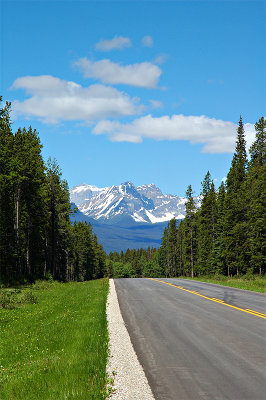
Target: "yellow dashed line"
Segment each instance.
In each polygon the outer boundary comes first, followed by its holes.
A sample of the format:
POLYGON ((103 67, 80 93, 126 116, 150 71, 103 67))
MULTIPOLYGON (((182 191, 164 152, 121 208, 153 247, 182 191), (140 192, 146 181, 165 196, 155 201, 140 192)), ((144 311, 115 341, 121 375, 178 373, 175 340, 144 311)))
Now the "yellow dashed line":
POLYGON ((182 290, 196 295, 204 298, 211 301, 227 306, 231 308, 236 309, 243 312, 251 314, 261 318, 266 319, 266 314, 261 313, 254 310, 249 309, 245 309, 234 306, 224 302, 224 301, 219 299, 213 298, 208 297, 201 294, 195 291, 186 289, 181 286, 177 286, 171 283, 163 281, 158 279, 152 278, 147 278, 155 281, 169 285, 182 290))

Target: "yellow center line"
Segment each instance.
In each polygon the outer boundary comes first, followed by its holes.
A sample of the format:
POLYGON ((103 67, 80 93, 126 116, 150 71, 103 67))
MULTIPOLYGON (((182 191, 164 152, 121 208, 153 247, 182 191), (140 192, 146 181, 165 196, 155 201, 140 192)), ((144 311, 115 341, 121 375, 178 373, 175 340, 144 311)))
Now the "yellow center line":
POLYGON ((226 306, 243 312, 254 315, 261 318, 266 319, 266 314, 261 313, 254 310, 249 309, 245 309, 231 305, 231 304, 226 303, 222 300, 214 298, 211 298, 207 296, 205 296, 195 291, 186 289, 181 286, 177 286, 169 282, 166 282, 158 279, 152 278, 146 278, 152 280, 172 286, 179 289, 196 295, 206 299, 214 302, 219 303, 226 306))
POLYGON ((266 315, 260 312, 249 309, 245 309, 248 311, 251 311, 259 315, 265 316, 266 315))

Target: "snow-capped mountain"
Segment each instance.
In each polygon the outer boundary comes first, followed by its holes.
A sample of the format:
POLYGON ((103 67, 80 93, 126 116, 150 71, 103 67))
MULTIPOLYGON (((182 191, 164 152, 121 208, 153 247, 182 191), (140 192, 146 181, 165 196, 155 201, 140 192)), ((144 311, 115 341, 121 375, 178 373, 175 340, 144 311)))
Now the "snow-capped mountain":
POLYGON ((77 186, 70 190, 71 201, 76 204, 79 205, 86 201, 90 199, 94 196, 98 194, 105 188, 101 189, 95 186, 89 185, 84 183, 82 184, 77 186))
MULTIPOLYGON (((106 223, 111 224, 120 223, 124 221, 128 222, 151 223, 159 223, 168 221, 173 218, 179 219, 183 219, 185 215, 185 205, 186 199, 178 196, 168 194, 164 195, 159 188, 152 184, 135 187, 133 183, 129 182, 125 182, 118 186, 114 186, 103 188, 98 188, 95 186, 84 184, 79 185, 70 190, 70 197, 72 202, 76 204, 80 211, 87 216, 102 223, 106 223)), ((195 198, 197 204, 199 199, 195 198)))

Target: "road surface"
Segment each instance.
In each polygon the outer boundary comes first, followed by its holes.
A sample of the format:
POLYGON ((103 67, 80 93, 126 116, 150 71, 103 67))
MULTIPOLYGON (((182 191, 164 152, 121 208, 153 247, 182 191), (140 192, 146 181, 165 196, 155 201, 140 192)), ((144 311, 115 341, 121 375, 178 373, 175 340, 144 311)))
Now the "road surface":
POLYGON ((114 279, 122 315, 129 332, 134 348, 143 367, 156 400, 266 400, 266 308, 266 295, 196 281, 160 278, 156 280, 144 279, 114 279))

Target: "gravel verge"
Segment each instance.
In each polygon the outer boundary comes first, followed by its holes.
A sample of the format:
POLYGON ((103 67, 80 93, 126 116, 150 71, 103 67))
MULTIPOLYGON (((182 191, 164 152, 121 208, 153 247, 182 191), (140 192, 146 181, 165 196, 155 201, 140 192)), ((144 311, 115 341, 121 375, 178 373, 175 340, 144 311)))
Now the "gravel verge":
POLYGON ((155 400, 144 372, 135 352, 121 314, 116 292, 115 285, 113 279, 109 280, 110 289, 107 302, 107 316, 109 335, 109 345, 110 355, 107 367, 107 372, 110 377, 114 379, 113 389, 116 391, 108 398, 115 400, 155 400))

